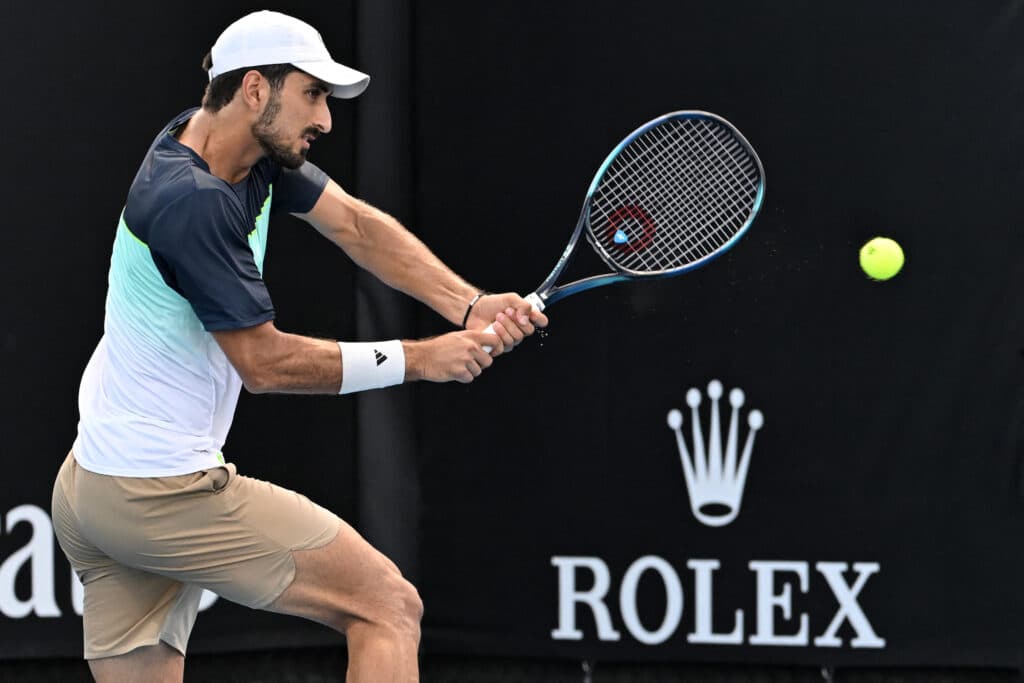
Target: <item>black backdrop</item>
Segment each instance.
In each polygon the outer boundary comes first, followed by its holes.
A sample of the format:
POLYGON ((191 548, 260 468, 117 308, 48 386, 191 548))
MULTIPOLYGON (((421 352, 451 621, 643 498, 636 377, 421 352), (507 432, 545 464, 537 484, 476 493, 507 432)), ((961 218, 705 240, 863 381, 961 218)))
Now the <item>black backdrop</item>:
MULTIPOLYGON (((526 289, 542 280, 567 238, 591 175, 615 142, 644 120, 675 108, 711 110, 735 122, 763 156, 768 200, 750 235, 727 257, 679 280, 611 287, 557 305, 548 337, 526 343, 473 384, 403 387, 360 398, 244 397, 226 451, 244 471, 297 488, 349 517, 416 579, 427 604, 426 651, 630 660, 1016 666, 1022 661, 1021 508, 1022 319, 1019 209, 1022 61, 1020 4, 744 2, 407 3, 279 4, 321 28, 334 53, 375 76, 364 98, 334 106, 335 128, 313 159, 344 184, 401 217, 456 270, 488 290, 526 289), (738 516, 728 526, 709 528, 695 519, 666 414, 714 378, 746 392, 740 437, 750 408, 764 411, 738 516), (559 567, 608 567, 607 615, 620 640, 601 640, 593 609, 559 592, 559 567), (874 234, 890 234, 907 249, 906 271, 888 284, 870 283, 856 267, 857 248, 874 234), (691 642, 710 594, 711 632, 728 635, 742 612, 739 644, 691 642), (673 575, 683 597, 678 627, 644 645, 663 621, 673 575), (619 599, 632 566, 638 622, 619 599), (817 644, 843 603, 850 609, 828 641, 817 644), (807 617, 807 639, 788 646, 777 641, 798 631, 807 617), (877 639, 852 624, 861 612, 877 639), (825 578, 846 564, 839 589, 825 578), (711 592, 698 585, 714 561, 711 592)), ((10 528, 11 510, 26 504, 47 508, 52 475, 74 436, 77 379, 101 329, 104 282, 114 220, 146 142, 166 119, 197 100, 203 82, 197 63, 222 26, 248 6, 191 7, 158 16, 149 8, 25 6, 4 6, 4 146, 9 152, 2 273, 8 328, 0 338, 5 382, 0 560, 13 570, 31 534, 24 523, 10 528)), ((300 223, 275 224, 266 274, 284 329, 335 337, 414 336, 446 330, 443 321, 382 292, 300 223)), ((337 640, 320 628, 219 603, 200 617, 191 647, 205 651, 337 640)), ((0 656, 73 655, 81 645, 59 553, 54 589, 63 617, 0 615, 0 656)), ((38 554, 17 572, 17 597, 28 599, 38 554)), ((578 593, 591 588, 593 571, 572 571, 578 593)))

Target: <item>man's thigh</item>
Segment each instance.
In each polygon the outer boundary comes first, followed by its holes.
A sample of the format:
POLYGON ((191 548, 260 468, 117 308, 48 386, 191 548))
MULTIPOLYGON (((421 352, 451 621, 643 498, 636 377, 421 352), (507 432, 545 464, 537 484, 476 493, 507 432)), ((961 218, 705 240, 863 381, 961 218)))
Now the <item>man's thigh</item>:
POLYGON ((325 624, 343 632, 355 623, 390 624, 406 621, 417 630, 423 606, 416 589, 406 580, 393 562, 370 544, 347 523, 342 522, 340 531, 330 543, 318 548, 294 552, 296 568, 294 581, 268 609, 278 612, 304 617, 325 624))
POLYGON ((233 464, 178 477, 152 478, 107 477, 86 472, 79 478, 78 494, 91 502, 80 510, 79 519, 86 533, 114 560, 129 567, 207 588, 221 596, 250 607, 263 608, 272 603, 293 580, 295 569, 292 553, 296 550, 320 547, 333 540, 342 521, 337 516, 293 491, 237 474, 233 464))

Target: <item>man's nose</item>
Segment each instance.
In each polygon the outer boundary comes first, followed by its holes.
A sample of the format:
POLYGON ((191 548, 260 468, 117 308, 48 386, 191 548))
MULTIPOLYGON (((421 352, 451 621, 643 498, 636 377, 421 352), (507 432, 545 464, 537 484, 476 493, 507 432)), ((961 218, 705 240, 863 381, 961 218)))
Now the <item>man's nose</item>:
POLYGON ((324 134, 329 133, 332 127, 332 119, 330 110, 327 101, 327 97, 324 97, 321 101, 318 111, 317 119, 313 124, 324 134))

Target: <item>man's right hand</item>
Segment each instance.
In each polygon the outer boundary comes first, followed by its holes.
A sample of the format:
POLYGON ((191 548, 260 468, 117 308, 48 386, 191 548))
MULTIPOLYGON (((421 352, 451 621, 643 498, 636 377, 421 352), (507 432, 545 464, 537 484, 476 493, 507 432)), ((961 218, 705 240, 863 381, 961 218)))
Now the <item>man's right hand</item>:
POLYGON ((440 336, 422 340, 402 342, 406 360, 405 381, 423 380, 437 382, 456 381, 462 383, 470 383, 494 362, 491 353, 500 354, 503 349, 502 340, 497 335, 477 330, 465 330, 448 333, 440 336), (495 350, 490 353, 484 349, 485 345, 495 350))

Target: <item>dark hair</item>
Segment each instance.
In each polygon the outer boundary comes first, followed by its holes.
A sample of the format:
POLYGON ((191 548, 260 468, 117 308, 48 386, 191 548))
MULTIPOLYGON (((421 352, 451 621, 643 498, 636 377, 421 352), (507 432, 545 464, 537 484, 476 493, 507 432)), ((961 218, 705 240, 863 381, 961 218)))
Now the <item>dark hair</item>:
MULTIPOLYGON (((263 77, 267 79, 274 91, 280 90, 288 74, 300 70, 290 64, 277 64, 273 65, 262 65, 237 69, 221 74, 210 81, 203 96, 202 107, 207 110, 214 113, 218 111, 231 101, 240 87, 245 73, 251 70, 257 70, 263 77)), ((206 53, 202 63, 202 68, 208 72, 212 67, 212 58, 211 53, 206 53)))

